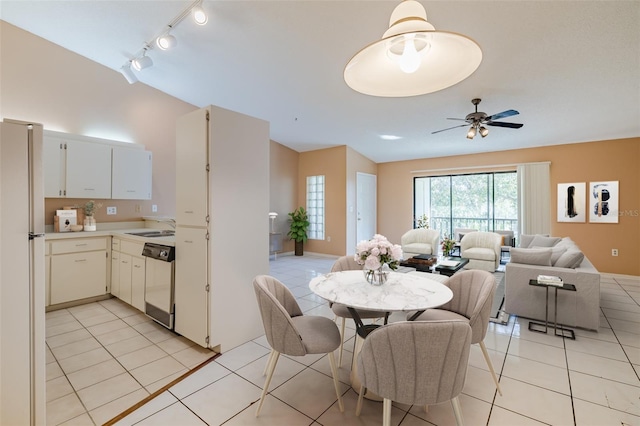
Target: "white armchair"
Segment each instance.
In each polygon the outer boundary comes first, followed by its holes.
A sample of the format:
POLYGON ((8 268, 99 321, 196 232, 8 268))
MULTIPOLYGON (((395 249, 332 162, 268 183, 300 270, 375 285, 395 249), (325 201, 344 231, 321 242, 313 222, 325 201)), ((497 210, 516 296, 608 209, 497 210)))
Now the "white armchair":
POLYGON ((500 263, 502 237, 498 234, 491 232, 472 232, 464 235, 461 241, 461 257, 469 259, 469 263, 463 267, 466 269, 478 269, 493 272, 499 267, 500 263))
POLYGON ((438 251, 439 237, 439 232, 435 230, 419 228, 407 231, 401 238, 401 245, 403 252, 403 256, 405 259, 422 254, 437 255, 438 251))

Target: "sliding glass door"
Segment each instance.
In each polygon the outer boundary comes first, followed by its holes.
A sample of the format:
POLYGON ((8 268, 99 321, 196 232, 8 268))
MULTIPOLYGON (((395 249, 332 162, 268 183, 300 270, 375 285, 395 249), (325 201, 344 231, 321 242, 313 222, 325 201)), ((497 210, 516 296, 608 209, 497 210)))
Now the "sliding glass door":
POLYGON ((441 237, 453 235, 454 229, 458 228, 475 229, 480 231, 511 230, 517 233, 517 177, 516 172, 497 172, 495 173, 485 173, 414 178, 414 217, 418 218, 425 214, 429 219, 430 228, 440 231, 441 237))

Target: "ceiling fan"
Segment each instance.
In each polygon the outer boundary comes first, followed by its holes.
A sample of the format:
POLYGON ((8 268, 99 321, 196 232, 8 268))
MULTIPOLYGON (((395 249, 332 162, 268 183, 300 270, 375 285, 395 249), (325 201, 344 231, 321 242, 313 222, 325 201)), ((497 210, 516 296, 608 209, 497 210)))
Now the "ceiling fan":
POLYGON ((432 134, 461 127, 470 126, 469 130, 466 137, 469 139, 473 139, 478 132, 483 138, 487 136, 490 131, 485 126, 492 126, 512 128, 520 128, 524 125, 520 123, 514 123, 495 121, 496 120, 511 116, 518 115, 518 111, 512 109, 488 116, 485 112, 478 112, 478 105, 482 100, 479 98, 475 98, 471 101, 475 108, 475 112, 468 114, 465 119, 453 118, 446 118, 449 120, 460 120, 466 123, 432 132, 432 134))

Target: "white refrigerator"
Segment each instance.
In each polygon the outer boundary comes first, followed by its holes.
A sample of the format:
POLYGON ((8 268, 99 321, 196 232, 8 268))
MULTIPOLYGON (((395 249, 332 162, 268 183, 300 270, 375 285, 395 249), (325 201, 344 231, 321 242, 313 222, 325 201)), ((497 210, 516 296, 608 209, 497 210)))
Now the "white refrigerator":
POLYGON ((0 425, 14 425, 45 424, 45 322, 44 205, 42 167, 42 125, 31 123, 4 119, 0 127, 0 425))
POLYGON ((179 117, 176 127, 176 176, 175 331, 202 346, 223 352, 264 334, 252 282, 256 275, 269 273, 269 122, 214 106, 209 106, 179 117))

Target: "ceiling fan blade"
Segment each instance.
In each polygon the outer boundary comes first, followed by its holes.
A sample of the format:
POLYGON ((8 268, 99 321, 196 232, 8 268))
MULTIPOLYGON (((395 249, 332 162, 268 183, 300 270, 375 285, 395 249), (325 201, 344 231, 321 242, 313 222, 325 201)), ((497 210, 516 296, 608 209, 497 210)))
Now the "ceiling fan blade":
POLYGON ((467 123, 463 124, 447 128, 432 132, 431 134, 434 134, 448 130, 455 129, 453 128, 465 127, 469 125, 470 124, 467 123))
POLYGON ((502 127, 511 128, 515 128, 515 129, 523 127, 523 124, 519 123, 499 122, 488 122, 484 125, 502 127))
POLYGON ((463 121, 467 121, 466 119, 456 118, 447 118, 447 120, 454 120, 463 121))
POLYGON ((491 121, 499 119, 516 115, 520 114, 519 113, 518 111, 511 109, 512 110, 508 110, 486 117, 485 121, 491 121))

